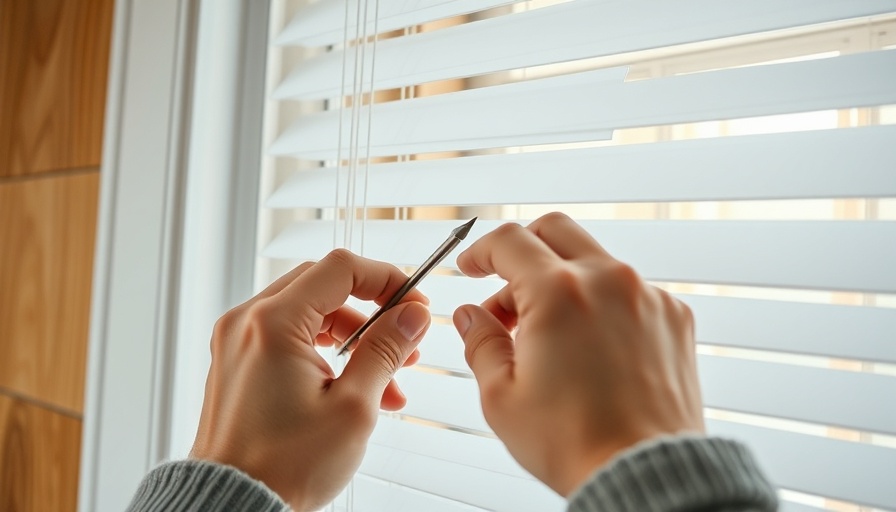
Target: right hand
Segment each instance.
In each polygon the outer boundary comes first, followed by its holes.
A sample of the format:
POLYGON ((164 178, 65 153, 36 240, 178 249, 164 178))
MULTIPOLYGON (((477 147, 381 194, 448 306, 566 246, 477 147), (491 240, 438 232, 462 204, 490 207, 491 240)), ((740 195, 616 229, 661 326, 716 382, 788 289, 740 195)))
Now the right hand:
POLYGON ((665 292, 645 283, 631 267, 611 257, 587 232, 564 214, 547 214, 525 228, 509 223, 484 236, 458 257, 458 265, 465 274, 475 277, 497 274, 509 284, 480 306, 464 305, 454 313, 454 323, 464 340, 466 357, 479 385, 483 412, 488 423, 520 464, 562 496, 568 496, 594 472, 623 450, 643 440, 663 435, 704 431, 701 398, 696 371, 693 318, 688 307, 665 292))

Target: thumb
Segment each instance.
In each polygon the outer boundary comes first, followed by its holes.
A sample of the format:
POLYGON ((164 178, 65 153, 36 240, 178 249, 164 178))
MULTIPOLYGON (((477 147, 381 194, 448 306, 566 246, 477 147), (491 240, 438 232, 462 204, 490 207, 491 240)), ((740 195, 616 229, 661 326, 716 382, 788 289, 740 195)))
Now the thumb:
POLYGON ((465 346, 465 356, 468 363, 481 388, 500 383, 512 378, 514 357, 514 350, 513 341, 510 333, 496 317, 480 306, 470 305, 464 305, 456 310, 453 318, 455 326, 463 339, 465 346))
POLYGON ((394 307, 382 315, 366 332, 358 344, 338 381, 357 390, 368 390, 378 403, 387 385, 396 372, 413 352, 430 324, 431 318, 428 309, 420 302, 408 302, 394 307))

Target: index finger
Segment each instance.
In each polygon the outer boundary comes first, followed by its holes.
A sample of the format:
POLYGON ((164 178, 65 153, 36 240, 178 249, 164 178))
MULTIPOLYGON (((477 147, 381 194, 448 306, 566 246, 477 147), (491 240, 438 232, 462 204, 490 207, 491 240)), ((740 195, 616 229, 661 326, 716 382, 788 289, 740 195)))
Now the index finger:
POLYGON ((461 271, 470 277, 482 277, 495 274, 510 282, 525 276, 531 276, 544 271, 546 267, 560 261, 560 257, 542 240, 530 230, 514 223, 509 223, 501 226, 476 241, 456 259, 461 271))
MULTIPOLYGON (((306 304, 323 317, 335 311, 342 306, 350 295, 363 300, 372 300, 381 305, 388 301, 409 278, 399 269, 393 265, 383 262, 364 258, 344 249, 336 249, 303 273, 281 291, 280 295, 293 309, 296 304, 306 304)), ((428 298, 415 288, 405 295, 401 302, 414 301, 428 304, 428 298)))

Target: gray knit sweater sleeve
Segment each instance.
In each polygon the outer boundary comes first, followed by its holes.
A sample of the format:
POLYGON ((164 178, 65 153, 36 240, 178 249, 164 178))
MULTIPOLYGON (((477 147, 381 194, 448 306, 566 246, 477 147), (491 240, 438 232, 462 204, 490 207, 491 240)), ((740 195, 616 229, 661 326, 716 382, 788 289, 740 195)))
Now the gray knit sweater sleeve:
POLYGON ((144 477, 127 511, 134 512, 164 511, 169 512, 204 512, 223 511, 246 512, 289 512, 289 508, 273 491, 236 468, 198 460, 185 460, 165 463, 157 467, 144 477))
MULTIPOLYGON (((738 443, 714 438, 676 437, 645 442, 619 456, 606 467, 595 473, 570 499, 568 512, 671 511, 763 512, 777 510, 775 490, 765 478, 747 449, 738 443)), ((286 504, 265 486, 235 468, 192 460, 162 464, 144 478, 128 510, 133 512, 154 511, 227 511, 244 512, 289 510, 286 504)))
POLYGON ((579 489, 570 496, 568 512, 686 511, 764 512, 777 510, 776 490, 766 478, 748 449, 741 444, 728 439, 695 437, 669 437, 646 441, 619 455, 606 466, 598 471, 579 489))

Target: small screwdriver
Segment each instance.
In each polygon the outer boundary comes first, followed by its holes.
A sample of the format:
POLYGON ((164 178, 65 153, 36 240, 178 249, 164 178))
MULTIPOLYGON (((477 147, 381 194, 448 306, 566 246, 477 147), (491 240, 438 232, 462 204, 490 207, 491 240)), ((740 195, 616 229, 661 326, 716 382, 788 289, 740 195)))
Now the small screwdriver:
POLYGON ((449 236, 421 266, 413 273, 396 293, 390 298, 388 302, 374 312, 343 344, 339 349, 338 355, 342 355, 352 347, 369 327, 374 322, 384 313, 399 303, 404 296, 418 285, 420 281, 430 273, 467 235, 478 217, 474 218, 453 230, 449 236))

